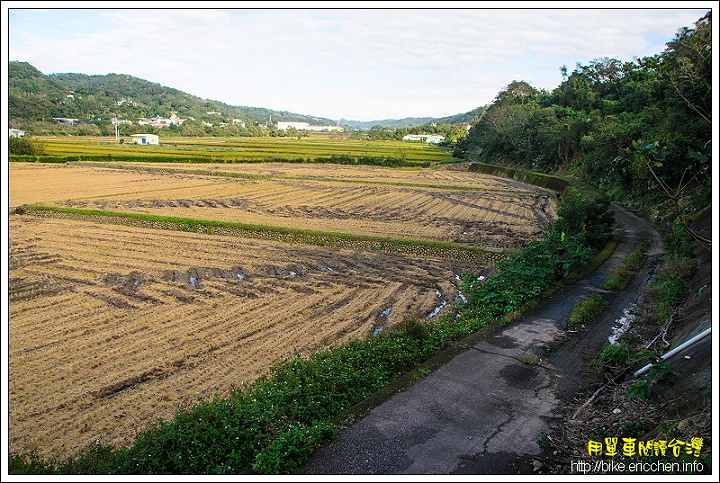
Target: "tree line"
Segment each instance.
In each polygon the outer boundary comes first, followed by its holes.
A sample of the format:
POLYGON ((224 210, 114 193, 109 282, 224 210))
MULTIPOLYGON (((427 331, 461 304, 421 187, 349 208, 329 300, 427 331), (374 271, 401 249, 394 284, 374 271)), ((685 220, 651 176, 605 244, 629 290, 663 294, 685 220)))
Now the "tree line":
POLYGON ((523 81, 513 81, 485 108, 465 139, 457 147, 456 156, 547 173, 570 175, 595 185, 614 199, 620 199, 650 211, 666 204, 676 216, 688 216, 709 204, 711 195, 710 174, 712 129, 711 116, 712 106, 711 11, 690 27, 681 28, 660 54, 625 63, 613 58, 598 58, 585 65, 579 63, 571 73, 562 66, 563 82, 553 91, 540 90, 523 81))

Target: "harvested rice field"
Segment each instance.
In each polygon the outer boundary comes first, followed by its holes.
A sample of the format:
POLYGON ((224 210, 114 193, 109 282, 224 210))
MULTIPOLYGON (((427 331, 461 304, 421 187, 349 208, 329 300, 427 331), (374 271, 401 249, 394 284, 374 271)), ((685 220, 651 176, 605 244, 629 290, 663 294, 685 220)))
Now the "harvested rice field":
MULTIPOLYGON (((423 321, 452 311, 453 304, 463 297, 458 288, 463 271, 489 276, 493 265, 457 259, 290 243, 237 236, 187 232, 95 222, 90 219, 32 215, 32 211, 17 210, 9 217, 8 302, 9 324, 9 452, 65 457, 90 443, 129 444, 150 422, 171 418, 179 406, 220 395, 265 373, 272 363, 298 353, 305 355, 395 326, 409 316, 423 321)), ((450 242, 509 249, 539 235, 542 225, 555 218, 555 199, 536 188, 482 174, 443 169, 397 170, 385 168, 279 164, 106 166, 102 165, 10 163, 10 207, 31 204, 194 218, 410 239, 450 242), (239 179, 225 174, 232 171, 254 176, 239 179)))
MULTIPOLYGON (((64 184, 66 179, 91 179, 99 183, 118 175, 105 196, 97 194, 97 188, 82 189, 74 186, 56 189, 56 193, 73 193, 78 190, 78 196, 63 198, 32 200, 20 181, 14 187, 11 172, 11 200, 18 199, 18 203, 47 202, 60 206, 204 219, 281 227, 409 239, 419 239, 487 247, 514 248, 540 235, 541 227, 555 216, 553 199, 541 190, 509 180, 476 173, 445 170, 395 170, 387 168, 266 164, 181 166, 137 166, 133 164, 122 169, 76 165, 60 168, 52 183, 64 184), (241 179, 222 176, 228 173, 236 174, 240 171, 248 176, 264 177, 260 179, 241 179), (147 189, 153 182, 157 189, 147 189)), ((48 192, 52 187, 29 176, 32 183, 37 183, 48 192)))

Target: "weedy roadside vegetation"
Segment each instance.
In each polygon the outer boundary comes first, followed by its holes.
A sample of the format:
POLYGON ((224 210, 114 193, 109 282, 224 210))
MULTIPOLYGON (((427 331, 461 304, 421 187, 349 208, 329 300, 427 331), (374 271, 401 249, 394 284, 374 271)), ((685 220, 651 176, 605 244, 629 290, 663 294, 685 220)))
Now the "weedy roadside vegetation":
POLYGON ((541 296, 551 293, 563 279, 581 270, 610 237, 614 217, 607 212, 607 200, 589 197, 576 190, 570 190, 561 200, 560 218, 546 229, 542 240, 533 242, 497 264, 495 274, 483 282, 470 273, 464 274, 462 288, 467 301, 456 307, 456 313, 428 321, 406 320, 397 329, 367 334, 364 338, 305 357, 299 355, 274 364, 267 375, 234 390, 229 397, 197 402, 194 406, 179 409, 172 420, 159 422, 139 435, 130 446, 117 448, 98 442, 66 460, 44 460, 36 455, 11 455, 9 469, 12 474, 268 474, 289 473, 302 464, 318 446, 333 439, 354 406, 454 343, 485 327, 504 323, 514 314, 520 313, 541 296))
POLYGON ((582 329, 588 324, 594 321, 609 304, 599 293, 594 293, 580 300, 573 308, 568 318, 567 324, 568 330, 575 331, 582 329))
POLYGON ((616 369, 626 367, 634 361, 629 348, 625 342, 621 342, 616 344, 612 344, 608 343, 601 351, 596 358, 590 365, 593 368, 597 370, 605 366, 616 369))
POLYGON ((628 285, 634 274, 641 266, 642 261, 648 248, 649 242, 645 241, 628 255, 621 267, 608 276, 603 288, 610 290, 624 290, 628 285))
MULTIPOLYGON (((600 374, 607 374, 610 378, 597 392, 601 397, 593 397, 576 410, 575 414, 586 412, 576 419, 590 423, 563 426, 563 441, 555 440, 552 450, 554 455, 563 454, 561 461, 569 461, 583 454, 589 440, 603 441, 608 437, 634 438, 638 441, 685 441, 688 445, 694 440, 705 441, 702 451, 697 446, 694 453, 683 451, 676 459, 681 462, 700 463, 702 474, 709 474, 712 468, 711 445, 712 415, 702 404, 693 405, 698 395, 677 391, 688 377, 675 370, 673 363, 666 361, 659 355, 667 351, 665 337, 670 335, 674 319, 682 314, 681 308, 690 298, 689 287, 695 274, 696 262, 693 243, 689 235, 676 220, 666 237, 668 251, 635 310, 631 329, 624 333, 615 343, 606 345, 589 366, 600 374), (636 379, 624 375, 648 365, 646 372, 636 379)), ((639 462, 667 461, 656 456, 623 456, 623 463, 639 462)))

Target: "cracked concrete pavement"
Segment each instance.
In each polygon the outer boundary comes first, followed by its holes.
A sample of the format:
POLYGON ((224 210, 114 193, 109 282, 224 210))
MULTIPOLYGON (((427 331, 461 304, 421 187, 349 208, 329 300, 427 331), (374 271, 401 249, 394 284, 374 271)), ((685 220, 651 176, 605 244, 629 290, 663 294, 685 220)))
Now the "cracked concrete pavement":
POLYGON ((337 440, 317 451, 297 473, 304 474, 505 474, 532 473, 532 457, 540 454, 540 436, 548 432, 563 392, 567 395, 577 389, 582 366, 606 343, 615 314, 621 312, 632 293, 624 293, 612 303, 605 322, 569 341, 564 321, 575 303, 588 294, 601 291, 605 279, 640 242, 650 237, 656 245, 659 238, 650 225, 619 207, 613 206, 624 228, 617 231, 620 241, 613 255, 599 268, 571 286, 562 288, 541 304, 525 313, 521 318, 478 341, 437 369, 368 411, 349 427, 341 431, 337 440))
POLYGON ((547 369, 535 354, 535 348, 552 340, 557 331, 554 320, 546 319, 543 324, 516 324, 459 354, 450 362, 369 412, 342 433, 337 441, 320 450, 305 467, 303 473, 348 474, 450 474, 459 470, 462 464, 472 464, 474 471, 490 474, 501 474, 509 470, 497 460, 512 464, 515 454, 533 454, 539 452, 538 437, 548 429, 546 419, 551 418, 557 403, 547 369))

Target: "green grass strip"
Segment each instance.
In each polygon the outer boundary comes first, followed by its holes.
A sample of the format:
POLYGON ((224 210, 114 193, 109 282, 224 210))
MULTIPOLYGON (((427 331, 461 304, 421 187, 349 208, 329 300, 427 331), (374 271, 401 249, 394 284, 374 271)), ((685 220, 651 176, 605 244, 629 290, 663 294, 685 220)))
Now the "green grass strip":
POLYGON ((609 275, 603 287, 603 288, 611 290, 625 290, 637 270, 641 267, 641 263, 644 259, 645 253, 649 246, 649 242, 645 241, 626 257, 622 266, 609 275))
POLYGON ((98 222, 137 226, 149 228, 201 233, 213 235, 225 235, 321 246, 360 249, 383 252, 393 252, 432 257, 468 260, 483 260, 498 253, 499 249, 476 247, 454 243, 384 237, 283 227, 265 225, 147 214, 52 206, 34 204, 20 207, 15 212, 33 214, 39 216, 46 215, 60 217, 64 215, 98 222))
POLYGON ((594 293, 583 298, 574 306, 568 318, 567 324, 569 330, 578 330, 594 321, 605 309, 610 304, 603 298, 602 294, 594 293))

